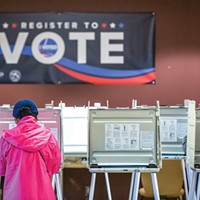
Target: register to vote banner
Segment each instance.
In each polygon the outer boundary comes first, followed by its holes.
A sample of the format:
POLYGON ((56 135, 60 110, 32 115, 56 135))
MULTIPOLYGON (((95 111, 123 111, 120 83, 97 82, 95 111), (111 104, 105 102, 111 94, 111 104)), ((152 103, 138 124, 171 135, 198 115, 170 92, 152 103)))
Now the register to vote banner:
POLYGON ((155 84, 155 17, 154 13, 146 13, 23 13, 13 14, 15 13, 0 14, 0 83, 52 83, 56 84, 75 83, 104 84, 155 84))

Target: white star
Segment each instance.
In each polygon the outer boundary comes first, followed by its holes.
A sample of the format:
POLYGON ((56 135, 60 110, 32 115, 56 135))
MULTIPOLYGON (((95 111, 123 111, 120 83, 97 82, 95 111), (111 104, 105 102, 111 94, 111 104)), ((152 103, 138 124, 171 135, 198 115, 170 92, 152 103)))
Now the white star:
POLYGON ((10 26, 9 25, 8 23, 4 23, 3 26, 4 29, 6 29, 10 26))
POLYGON ((110 28, 115 28, 116 26, 116 24, 112 22, 111 24, 110 22, 110 28))

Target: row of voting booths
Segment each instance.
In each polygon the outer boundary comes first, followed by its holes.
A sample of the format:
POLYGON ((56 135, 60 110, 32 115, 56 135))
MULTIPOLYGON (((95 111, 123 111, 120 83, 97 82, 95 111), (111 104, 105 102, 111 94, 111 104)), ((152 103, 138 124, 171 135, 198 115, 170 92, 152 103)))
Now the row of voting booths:
POLYGON ((105 107, 97 104, 80 107, 63 107, 63 113, 62 117, 65 131, 63 133, 64 153, 68 156, 83 158, 85 164, 91 174, 91 181, 89 197, 90 200, 94 198, 96 175, 99 173, 104 173, 108 197, 109 200, 113 199, 109 181, 109 173, 132 173, 130 185, 129 200, 138 198, 138 193, 141 173, 148 173, 151 175, 154 199, 160 199, 159 188, 156 175, 162 168, 162 160, 180 160, 182 167, 185 195, 187 199, 198 199, 199 189, 195 191, 197 178, 199 173, 198 168, 198 153, 200 149, 198 142, 198 130, 200 130, 200 109, 196 108, 195 101, 185 100, 182 105, 168 106, 160 106, 158 101, 156 106, 137 106, 137 101, 133 100, 131 107, 119 108, 109 108, 108 103, 105 107), (182 141, 188 135, 187 155, 183 150, 182 141))
MULTIPOLYGON (((141 173, 147 173, 151 176, 154 199, 160 199, 159 187, 157 179, 157 174, 162 168, 162 160, 181 160, 184 183, 185 195, 187 200, 199 199, 200 185, 197 180, 200 170, 200 136, 200 109, 196 108, 195 101, 189 100, 185 100, 183 105, 173 106, 160 106, 158 101, 155 106, 138 106, 136 100, 132 100, 132 107, 127 107, 109 108, 108 101, 105 107, 96 102, 92 107, 89 102, 87 106, 67 106, 62 102, 56 107, 51 103, 39 109, 38 123, 50 128, 60 144, 60 148, 63 158, 60 170, 52 179, 52 184, 55 189, 58 200, 63 200, 62 172, 65 158, 72 157, 80 158, 91 174, 91 179, 89 195, 89 200, 94 199, 96 177, 98 173, 104 173, 108 199, 112 200, 112 194, 109 181, 109 173, 131 173, 131 179, 129 193, 129 200, 134 200, 138 199, 138 195, 141 173), (183 150, 182 143, 185 136, 187 136, 187 150, 186 155, 183 150)), ((6 129, 12 128, 15 124, 12 115, 12 106, 6 105, 0 106, 0 134, 6 129)))

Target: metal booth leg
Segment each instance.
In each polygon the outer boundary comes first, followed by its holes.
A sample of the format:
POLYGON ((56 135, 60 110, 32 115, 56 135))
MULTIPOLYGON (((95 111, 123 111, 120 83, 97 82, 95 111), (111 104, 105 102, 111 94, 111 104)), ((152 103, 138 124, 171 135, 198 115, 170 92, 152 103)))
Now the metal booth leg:
POLYGON ((129 200, 132 200, 133 191, 134 183, 135 176, 135 172, 132 172, 131 180, 130 187, 129 196, 129 200))
POLYGON ((191 182, 191 187, 189 189, 189 200, 191 199, 192 200, 196 199, 195 192, 196 187, 197 173, 196 171, 193 171, 192 176, 192 178, 190 182, 191 182))
POLYGON ((140 174, 142 173, 138 172, 135 172, 135 185, 133 193, 132 200, 137 200, 138 198, 138 194, 140 179, 140 174))
POLYGON ((105 177, 107 190, 108 196, 108 200, 112 200, 111 191, 109 181, 108 173, 106 171, 105 173, 105 177))
POLYGON ((183 159, 181 160, 182 168, 183 175, 184 181, 184 186, 185 190, 186 200, 188 200, 188 180, 186 172, 187 168, 186 170, 185 159, 183 159))
POLYGON ((89 200, 93 200, 94 196, 95 183, 96 179, 96 173, 92 173, 91 180, 90 188, 89 195, 89 200))
POLYGON ((151 173, 152 185, 153 185, 154 199, 156 200, 160 200, 159 192, 158 187, 157 178, 156 173, 151 173))
POLYGON ((60 179, 60 174, 58 173, 56 173, 55 176, 56 187, 57 195, 57 199, 59 200, 63 200, 62 192, 61 188, 60 179))
POLYGON ((200 199, 200 177, 198 172, 197 177, 198 181, 196 182, 198 182, 197 185, 197 193, 196 191, 197 195, 197 199, 200 199))

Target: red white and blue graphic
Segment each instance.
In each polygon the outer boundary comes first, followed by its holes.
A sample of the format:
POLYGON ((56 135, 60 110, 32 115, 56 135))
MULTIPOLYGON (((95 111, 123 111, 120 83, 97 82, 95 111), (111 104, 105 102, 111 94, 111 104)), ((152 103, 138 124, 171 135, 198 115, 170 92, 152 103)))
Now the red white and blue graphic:
POLYGON ((155 84, 155 14, 151 12, 145 13, 36 13, 0 14, 0 83, 51 83, 55 84, 76 83, 103 84, 155 84))

